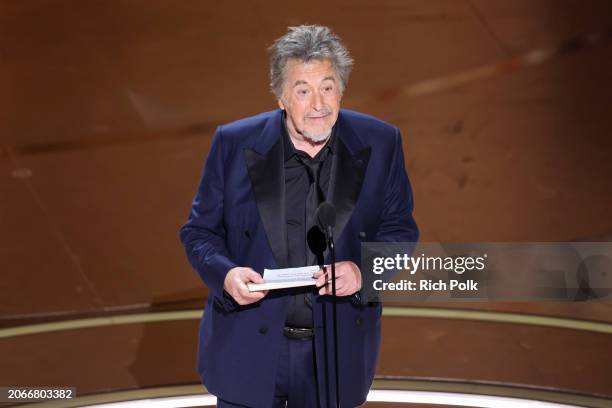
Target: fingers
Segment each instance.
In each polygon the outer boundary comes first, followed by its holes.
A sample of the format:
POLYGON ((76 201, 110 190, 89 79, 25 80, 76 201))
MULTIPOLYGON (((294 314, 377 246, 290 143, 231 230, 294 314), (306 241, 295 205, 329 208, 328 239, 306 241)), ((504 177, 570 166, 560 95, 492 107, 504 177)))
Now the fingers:
POLYGON ((246 278, 246 282, 260 283, 264 283, 263 277, 252 269, 250 268, 246 268, 243 276, 246 278))
MULTIPOLYGON (((325 294, 333 294, 333 286, 330 274, 329 273, 324 275, 317 281, 317 285, 320 289, 318 293, 322 295, 325 294)), ((336 275, 335 285, 336 287, 336 295, 340 295, 342 292, 342 290, 348 286, 347 280, 340 275, 336 275)))
POLYGON ((313 276, 315 278, 319 278, 329 272, 329 270, 327 266, 323 266, 323 267, 314 273, 313 276))
MULTIPOLYGON (((315 284, 318 287, 325 286, 326 282, 330 282, 331 278, 331 268, 324 267, 313 274, 313 277, 318 278, 315 284)), ((346 271, 345 262, 336 263, 335 271, 336 281, 343 276, 346 275, 346 271)))
POLYGON ((329 279, 330 279, 327 273, 321 273, 318 277, 317 281, 315 283, 316 286, 319 287, 324 286, 329 279))
POLYGON ((246 284, 244 284, 240 286, 239 290, 239 294, 241 298, 247 301, 251 301, 247 303, 251 303, 261 299, 266 295, 268 291, 255 291, 251 292, 246 284))
POLYGON ((258 301, 267 295, 268 291, 262 291, 250 292, 248 288, 247 283, 251 282, 256 283, 264 283, 263 278, 251 268, 239 267, 231 269, 227 275, 224 284, 224 288, 234 299, 239 305, 247 305, 258 301))
POLYGON ((267 295, 268 291, 256 291, 252 292, 248 289, 247 285, 243 283, 239 288, 238 293, 234 298, 238 304, 242 305, 246 305, 257 302, 262 299, 267 295))
MULTIPOLYGON (((345 296, 350 295, 361 289, 361 275, 357 267, 351 262, 337 262, 335 268, 336 282, 336 296, 345 296)), ((323 270, 317 272, 318 278, 316 284, 319 288, 319 295, 333 295, 333 288, 330 280, 331 274, 328 270, 325 274, 323 270)))
MULTIPOLYGON (((336 296, 344 296, 350 294, 348 290, 350 286, 346 282, 336 279, 336 296)), ((333 295, 333 287, 331 281, 322 286, 319 290, 319 295, 333 295)))

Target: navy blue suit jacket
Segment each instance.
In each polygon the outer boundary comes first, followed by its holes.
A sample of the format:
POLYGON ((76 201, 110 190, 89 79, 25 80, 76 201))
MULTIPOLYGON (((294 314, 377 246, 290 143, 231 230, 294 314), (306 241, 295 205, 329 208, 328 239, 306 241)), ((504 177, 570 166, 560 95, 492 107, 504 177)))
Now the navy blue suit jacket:
MULTIPOLYGON (((236 266, 249 266, 261 274, 265 268, 287 267, 287 248, 284 197, 283 153, 280 142, 281 110, 276 110, 221 126, 217 129, 188 221, 179 232, 189 260, 209 289, 209 298, 201 324, 198 358, 198 370, 208 390, 219 397, 235 403, 264 408, 271 405, 275 386, 275 373, 286 314, 288 297, 271 290, 262 301, 246 306, 233 305, 224 295, 223 284, 227 271, 236 266)), ((349 260, 361 265, 361 241, 417 241, 418 230, 412 216, 413 202, 411 189, 405 169, 400 132, 397 128, 371 116, 342 109, 337 121, 338 153, 333 155, 330 198, 337 211, 337 221, 334 231, 337 261, 349 260)), ((339 298, 338 310, 339 355, 341 406, 354 407, 363 403, 373 380, 379 350, 381 305, 377 303, 354 302, 352 297, 339 298)), ((331 402, 335 401, 330 296, 314 296, 313 307, 317 368, 322 407, 332 406, 325 399, 328 389, 331 402), (325 356, 331 364, 326 371, 325 356)))

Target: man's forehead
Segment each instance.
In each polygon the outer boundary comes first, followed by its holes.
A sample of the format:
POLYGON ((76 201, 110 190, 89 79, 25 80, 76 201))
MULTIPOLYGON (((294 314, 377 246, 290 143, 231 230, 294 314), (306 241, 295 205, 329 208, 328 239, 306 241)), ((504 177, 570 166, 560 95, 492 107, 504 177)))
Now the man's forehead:
MULTIPOLYGON (((296 79, 294 83, 293 82, 293 86, 303 85, 307 85, 310 83, 306 80, 300 79, 296 79)), ((328 76, 321 79, 320 82, 329 81, 334 81, 335 83, 335 77, 333 76, 328 76)))
POLYGON ((306 83, 312 80, 316 80, 320 81, 329 80, 336 81, 336 73, 333 66, 329 60, 313 60, 305 61, 294 59, 290 59, 287 63, 287 79, 294 83, 298 81, 306 83))

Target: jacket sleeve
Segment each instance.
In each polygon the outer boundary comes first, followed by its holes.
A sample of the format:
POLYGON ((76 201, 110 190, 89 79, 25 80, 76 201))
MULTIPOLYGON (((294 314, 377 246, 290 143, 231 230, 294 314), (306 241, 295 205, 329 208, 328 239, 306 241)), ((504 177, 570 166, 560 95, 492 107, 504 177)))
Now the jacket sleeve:
MULTIPOLYGON (((374 242, 406 242, 417 243, 419 236, 419 229, 412 215, 413 209, 413 196, 411 187, 405 167, 401 135, 399 129, 396 129, 394 145, 388 175, 385 184, 383 202, 383 208, 378 221, 378 227, 374 242)), ((361 304, 365 304, 371 301, 378 301, 378 296, 372 285, 374 278, 373 274, 366 271, 362 273, 362 289, 359 294, 361 304)), ((387 279, 393 276, 387 274, 387 279)), ((415 243, 411 249, 414 250, 415 243)))
POLYGON ((396 129, 395 140, 395 144, 388 177, 386 181, 384 192, 384 202, 375 241, 380 242, 417 242, 419 235, 419 231, 416 223, 412 216, 413 208, 413 196, 411 186, 406 172, 403 152, 401 135, 398 128, 396 129))
POLYGON ((212 145, 204 169, 202 178, 192 205, 190 214, 187 223, 180 228, 180 238, 185 248, 189 262, 209 288, 209 296, 214 296, 216 302, 221 302, 227 310, 233 306, 233 299, 229 298, 223 289, 225 277, 229 270, 237 266, 230 257, 226 245, 226 230, 224 220, 224 162, 222 128, 218 127, 213 138, 212 145))

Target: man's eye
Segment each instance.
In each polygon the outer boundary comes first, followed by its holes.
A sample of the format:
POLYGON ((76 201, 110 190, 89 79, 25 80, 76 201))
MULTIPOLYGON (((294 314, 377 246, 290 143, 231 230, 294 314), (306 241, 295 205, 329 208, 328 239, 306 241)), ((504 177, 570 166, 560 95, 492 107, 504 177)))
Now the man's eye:
POLYGON ((309 92, 308 91, 303 89, 301 90, 296 91, 298 92, 298 95, 305 95, 309 92))

